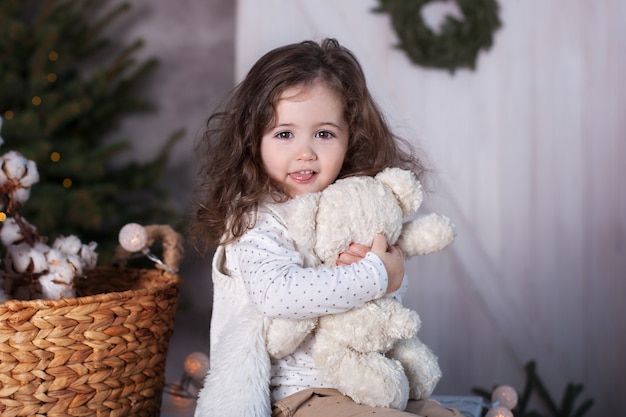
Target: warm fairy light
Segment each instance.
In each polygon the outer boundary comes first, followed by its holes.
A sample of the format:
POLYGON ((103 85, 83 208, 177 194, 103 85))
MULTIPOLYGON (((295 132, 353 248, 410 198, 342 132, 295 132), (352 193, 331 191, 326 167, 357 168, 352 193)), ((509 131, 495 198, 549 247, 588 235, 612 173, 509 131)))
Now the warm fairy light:
POLYGON ((48 56, 48 58, 49 60, 54 62, 55 61, 58 59, 58 53, 55 51, 51 51, 48 56))
POLYGON ((40 105, 42 101, 40 97, 38 96, 34 96, 32 99, 32 104, 36 106, 38 106, 40 105))
POLYGON ((515 389, 507 385, 503 385, 498 387, 493 391, 491 399, 493 403, 506 408, 510 410, 514 409, 518 402, 518 395, 515 389))
POLYGON ((148 238, 147 232, 142 225, 135 223, 129 223, 121 228, 118 236, 118 240, 122 248, 131 253, 140 251, 146 247, 148 238))
POLYGON ((47 76, 47 78, 48 82, 53 83, 57 80, 57 75, 54 73, 49 73, 47 76))
POLYGON ((165 390, 169 395, 172 403, 178 407, 189 407, 193 405, 198 394, 199 389, 202 387, 202 381, 209 370, 210 362, 209 358, 205 353, 199 352, 193 352, 187 356, 184 362, 183 372, 183 376, 181 380, 173 384, 166 384, 165 390))
POLYGON ((55 151, 50 154, 50 157, 51 161, 56 162, 58 162, 59 161, 61 157, 60 153, 55 151))
POLYGON ((62 183, 63 187, 66 188, 70 188, 72 185, 72 180, 68 178, 65 178, 62 183))
POLYGON ((14 112, 10 110, 6 110, 4 113, 4 118, 8 120, 9 120, 13 119, 14 115, 14 112))
POLYGON ((7 216, 5 212, 0 212, 0 222, 4 222, 6 220, 7 216))
POLYGON ((129 223, 121 228, 118 236, 118 240, 121 247, 128 252, 135 253, 139 252, 168 272, 173 273, 177 273, 170 266, 165 263, 150 251, 149 247, 148 234, 147 230, 141 225, 136 223, 129 223))
POLYGON ((201 352, 194 352, 187 356, 184 362, 184 369, 187 374, 194 379, 199 380, 203 379, 206 375, 209 369, 210 364, 209 357, 205 354, 201 352))

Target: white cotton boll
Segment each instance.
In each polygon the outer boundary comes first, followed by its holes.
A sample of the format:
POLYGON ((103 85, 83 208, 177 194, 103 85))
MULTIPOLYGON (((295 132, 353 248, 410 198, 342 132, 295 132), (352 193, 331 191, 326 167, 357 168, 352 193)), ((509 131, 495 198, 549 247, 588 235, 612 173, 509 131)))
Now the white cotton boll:
POLYGON ((14 218, 7 218, 3 223, 2 227, 0 230, 0 240, 4 246, 9 246, 23 239, 23 236, 20 228, 14 218))
POLYGON ((20 182, 23 187, 28 188, 39 181, 39 175, 37 167, 35 162, 31 160, 26 160, 26 171, 24 175, 20 178, 20 182))
MULTIPOLYGON (((23 240, 24 236, 21 229, 19 225, 15 219, 11 217, 6 219, 2 224, 2 228, 0 230, 0 240, 3 245, 7 247, 16 243, 23 240)), ((21 220, 26 227, 36 232, 36 228, 29 223, 23 218, 21 220)))
POLYGON ((21 206, 23 206, 28 200, 30 196, 30 189, 28 188, 21 188, 13 190, 10 194, 10 195, 13 201, 21 206))
POLYGON ((51 269, 59 265, 65 260, 65 255, 59 250, 54 248, 54 247, 49 249, 46 253, 46 259, 51 269))
POLYGON ((20 180, 26 173, 28 161, 23 155, 16 151, 9 151, 0 159, 2 171, 5 173, 7 178, 10 179, 20 180))
POLYGON ((70 298, 75 296, 75 292, 74 289, 62 281, 67 278, 62 276, 58 273, 49 273, 39 277, 39 282, 41 286, 44 299, 53 299, 70 298))
POLYGON ((33 251, 31 252, 33 256, 33 261, 34 267, 33 272, 38 273, 43 273, 49 269, 49 264, 46 255, 51 249, 47 244, 41 242, 37 242, 33 247, 33 251))
MULTIPOLYGON (((52 249, 48 254, 47 258, 50 266, 48 275, 52 276, 54 278, 46 278, 46 280, 52 279, 55 282, 47 284, 49 288, 43 290, 44 294, 47 291, 51 292, 56 291, 62 291, 58 286, 63 285, 67 287, 72 287, 73 282, 76 275, 76 268, 68 260, 66 255, 55 249, 52 249)), ((64 290, 63 294, 71 294, 63 296, 71 297, 75 296, 73 289, 70 293, 64 290)), ((41 276, 39 280, 41 281, 41 276)))
POLYGON ((80 251, 82 243, 75 235, 71 235, 66 237, 62 236, 58 237, 54 242, 52 246, 55 249, 59 250, 65 254, 71 254, 76 255, 80 251))
POLYGON ((72 282, 76 273, 76 268, 73 264, 68 261, 68 256, 57 249, 52 248, 46 253, 46 258, 48 262, 49 267, 49 271, 57 275, 56 279, 68 284, 72 282))
POLYGON ((97 244, 96 242, 90 242, 88 245, 84 244, 82 246, 79 253, 84 269, 85 270, 91 270, 95 268, 97 263, 97 258, 98 256, 96 252, 97 244))
POLYGON ((54 276, 53 272, 39 277, 39 284, 40 284, 44 299, 59 299, 60 295, 59 286, 53 282, 54 276))
POLYGON ((43 244, 37 244, 33 247, 26 243, 21 243, 16 245, 12 245, 7 248, 7 255, 13 270, 19 273, 31 272, 34 273, 41 273, 47 270, 48 264, 45 254, 45 249, 49 248, 43 244))
POLYGON ((83 264, 81 259, 79 255, 73 254, 67 254, 65 255, 66 257, 65 262, 73 268, 75 277, 76 276, 82 276, 84 268, 83 269, 83 264))
POLYGON ((7 261, 11 266, 13 271, 20 273, 26 272, 31 266, 32 259, 29 253, 32 251, 32 247, 26 243, 22 243, 7 247, 7 261))
POLYGON ((92 242, 87 245, 81 243, 79 239, 75 236, 71 235, 71 236, 57 238, 53 244, 53 248, 60 251, 65 255, 66 259, 76 270, 76 275, 82 275, 85 271, 90 270, 95 268, 97 261, 97 255, 95 251, 98 243, 92 242))
POLYGON ((27 159, 18 152, 14 151, 9 151, 0 158, 0 185, 5 185, 9 181, 17 181, 17 184, 9 183, 8 193, 15 202, 22 205, 27 201, 30 195, 30 187, 35 183, 39 181, 39 175, 35 161, 27 159))
POLYGON ((74 281, 75 275, 75 269, 73 265, 66 260, 64 260, 59 264, 54 266, 51 271, 58 275, 58 280, 66 284, 70 284, 74 281))
POLYGON ((62 258, 60 262, 54 262, 54 264, 50 264, 49 272, 55 275, 55 281, 68 285, 74 281, 75 273, 75 268, 66 258, 62 258))

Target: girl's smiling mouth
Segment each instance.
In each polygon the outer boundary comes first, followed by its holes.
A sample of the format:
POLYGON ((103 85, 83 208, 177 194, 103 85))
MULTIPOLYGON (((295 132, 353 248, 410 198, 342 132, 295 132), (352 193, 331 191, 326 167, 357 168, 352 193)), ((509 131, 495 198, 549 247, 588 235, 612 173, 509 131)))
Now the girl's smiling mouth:
POLYGON ((290 173, 289 176, 292 180, 298 183, 306 183, 310 181, 316 174, 316 172, 312 170, 301 170, 303 171, 298 171, 290 173))

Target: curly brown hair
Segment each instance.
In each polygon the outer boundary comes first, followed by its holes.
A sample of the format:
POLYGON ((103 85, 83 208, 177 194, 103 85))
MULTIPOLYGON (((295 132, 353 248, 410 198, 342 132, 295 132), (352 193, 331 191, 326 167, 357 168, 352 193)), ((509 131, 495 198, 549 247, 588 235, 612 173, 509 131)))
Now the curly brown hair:
POLYGON ((200 180, 196 190, 197 208, 189 233, 197 243, 212 246, 231 241, 253 226, 259 203, 271 196, 278 202, 288 199, 270 180, 263 168, 260 150, 262 136, 274 123, 276 104, 285 90, 294 87, 308 88, 315 82, 322 81, 344 98, 345 118, 348 123, 350 135, 348 149, 338 178, 359 175, 374 175, 386 167, 395 166, 411 170, 420 178, 425 170, 408 143, 392 133, 383 115, 371 96, 361 66, 353 53, 333 39, 326 39, 321 42, 306 41, 277 48, 262 56, 254 65, 245 78, 233 91, 223 111, 215 113, 208 119, 205 133, 196 150, 201 157, 200 180))

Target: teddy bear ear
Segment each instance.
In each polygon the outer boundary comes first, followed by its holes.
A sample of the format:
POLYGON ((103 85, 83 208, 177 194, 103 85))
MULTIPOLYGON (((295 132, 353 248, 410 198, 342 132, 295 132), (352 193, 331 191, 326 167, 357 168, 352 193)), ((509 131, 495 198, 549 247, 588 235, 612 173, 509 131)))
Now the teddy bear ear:
POLYGON ((421 183, 412 171, 392 167, 385 169, 376 175, 375 178, 390 189, 397 199, 402 210, 404 216, 408 215, 416 211, 420 206, 423 200, 423 195, 421 183))

